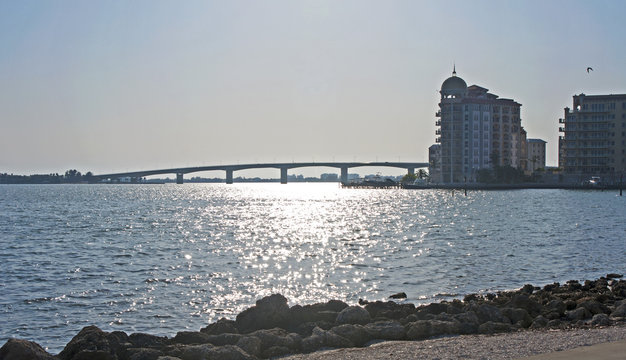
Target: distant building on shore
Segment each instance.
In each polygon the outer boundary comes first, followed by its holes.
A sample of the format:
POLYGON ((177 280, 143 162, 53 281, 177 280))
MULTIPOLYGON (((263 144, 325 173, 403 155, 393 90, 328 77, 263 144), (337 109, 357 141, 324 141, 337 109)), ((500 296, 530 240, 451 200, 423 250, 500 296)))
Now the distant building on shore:
POLYGON ((559 137, 559 166, 566 175, 592 176, 609 176, 615 179, 626 171, 626 94, 608 95, 589 95, 581 94, 573 96, 573 109, 566 107, 564 111, 564 118, 559 119, 560 126, 559 131, 564 134, 559 137))
POLYGON ((511 99, 505 99, 491 93, 485 88, 476 85, 468 86, 464 80, 456 75, 455 69, 451 76, 443 82, 440 92, 441 96, 437 118, 436 143, 440 145, 439 159, 430 158, 440 165, 441 182, 451 183, 476 180, 478 170, 507 165, 520 169, 524 169, 526 157, 522 152, 526 146, 525 133, 521 125, 520 110, 521 104, 511 99))
POLYGON ((529 173, 533 173, 538 169, 545 169, 546 165, 546 141, 539 139, 527 139, 526 143, 527 145, 526 155, 527 163, 526 168, 529 173))

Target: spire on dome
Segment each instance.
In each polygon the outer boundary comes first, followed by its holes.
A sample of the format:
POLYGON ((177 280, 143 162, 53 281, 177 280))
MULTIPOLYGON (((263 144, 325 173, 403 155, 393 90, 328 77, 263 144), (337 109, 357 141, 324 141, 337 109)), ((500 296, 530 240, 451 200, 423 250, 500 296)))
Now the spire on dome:
POLYGON ((455 63, 453 66, 453 70, 452 75, 455 76, 456 76, 456 74, 455 63))

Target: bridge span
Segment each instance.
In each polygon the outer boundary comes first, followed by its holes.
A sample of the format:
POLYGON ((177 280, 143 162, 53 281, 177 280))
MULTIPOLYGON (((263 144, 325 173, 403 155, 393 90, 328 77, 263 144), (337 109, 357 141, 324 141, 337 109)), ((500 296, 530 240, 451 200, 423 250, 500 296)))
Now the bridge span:
POLYGON ((288 170, 296 168, 313 167, 328 167, 340 169, 340 181, 347 184, 348 178, 348 169, 359 167, 383 167, 406 168, 408 173, 413 174, 416 168, 423 168, 428 167, 428 163, 422 162, 293 162, 291 163, 268 163, 250 164, 222 165, 191 167, 139 171, 94 175, 95 178, 112 180, 125 177, 138 178, 155 175, 170 174, 176 174, 176 180, 177 184, 183 184, 183 175, 191 173, 206 171, 226 171, 226 184, 233 184, 233 174, 235 171, 242 170, 264 168, 274 168, 280 170, 280 178, 282 184, 286 184, 288 177, 288 170))

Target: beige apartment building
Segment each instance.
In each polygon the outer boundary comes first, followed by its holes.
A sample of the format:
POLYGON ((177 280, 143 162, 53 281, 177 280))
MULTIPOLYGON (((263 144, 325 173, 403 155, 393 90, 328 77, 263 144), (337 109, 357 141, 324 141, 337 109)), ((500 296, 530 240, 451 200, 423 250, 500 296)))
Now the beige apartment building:
POLYGON ((546 163, 546 141, 539 139, 527 139, 526 146, 526 168, 528 173, 532 173, 539 169, 545 169, 546 163))
POLYGON ((564 111, 564 118, 559 119, 560 126, 559 131, 564 134, 559 137, 559 166, 567 175, 578 175, 582 177, 600 176, 609 181, 614 181, 626 171, 626 94, 610 95, 589 95, 581 94, 573 96, 573 109, 566 107, 564 111))
POLYGON ((436 143, 441 146, 431 150, 431 155, 440 156, 433 161, 440 166, 435 170, 440 174, 441 182, 448 183, 471 182, 476 180, 478 170, 496 165, 504 166, 508 165, 521 169, 526 158, 522 152, 526 144, 525 133, 521 125, 520 110, 522 104, 510 99, 505 99, 488 92, 488 89, 475 85, 470 86, 453 71, 452 76, 443 82, 440 92, 441 96, 436 124, 440 128, 436 130, 436 143))

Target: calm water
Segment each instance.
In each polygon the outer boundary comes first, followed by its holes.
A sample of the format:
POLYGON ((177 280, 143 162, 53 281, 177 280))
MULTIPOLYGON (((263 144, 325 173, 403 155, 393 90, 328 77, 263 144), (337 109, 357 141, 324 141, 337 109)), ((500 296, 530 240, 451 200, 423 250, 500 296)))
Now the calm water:
POLYGON ((626 272, 626 197, 618 197, 616 192, 545 190, 470 192, 466 198, 461 192, 430 190, 377 190, 341 189, 335 184, 241 184, 229 185, 188 184, 182 185, 70 185, 0 186, 0 346, 11 336, 36 341, 56 354, 84 326, 94 324, 107 331, 143 332, 171 336, 184 329, 196 330, 222 317, 231 318, 263 296, 280 291, 294 305, 337 299, 353 303, 360 298, 377 301, 402 290, 408 294, 407 302, 422 303, 458 297, 471 292, 516 288, 528 283, 539 285, 559 281, 596 278, 610 272, 626 272))

